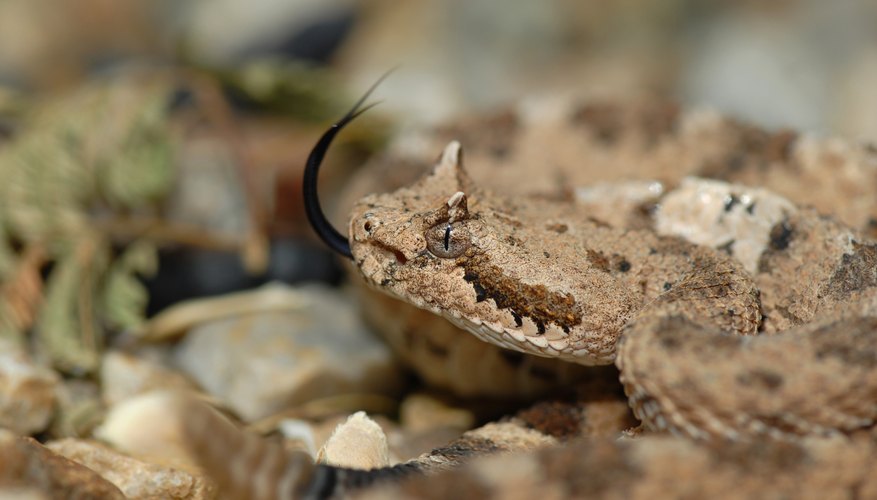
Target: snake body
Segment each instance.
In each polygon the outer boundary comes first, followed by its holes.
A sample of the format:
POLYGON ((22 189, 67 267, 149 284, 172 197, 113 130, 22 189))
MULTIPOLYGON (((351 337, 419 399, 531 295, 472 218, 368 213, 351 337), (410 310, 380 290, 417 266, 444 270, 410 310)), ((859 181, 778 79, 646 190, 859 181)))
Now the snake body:
MULTIPOLYGON (((877 411, 877 245, 865 235, 811 209, 727 183, 708 186, 726 194, 721 198, 730 236, 720 246, 688 242, 682 229, 659 232, 626 215, 613 224, 586 212, 574 200, 503 194, 481 187, 465 170, 459 143, 450 142, 430 174, 391 193, 368 195, 355 205, 348 220, 349 247, 354 266, 368 285, 405 303, 435 313, 487 343, 521 352, 583 365, 615 364, 633 412, 646 430, 688 437, 714 451, 724 443, 742 443, 746 446, 796 446, 822 461, 861 452, 870 457, 856 465, 874 471, 873 442, 850 451, 841 444, 825 446, 818 440, 852 440, 873 434, 877 411), (765 227, 753 229, 746 225, 747 217, 770 205, 778 208, 765 227), (826 451, 837 445, 843 452, 826 451)), ((252 497, 268 498, 280 491, 319 496, 335 494, 378 479, 446 468, 471 455, 534 446, 541 425, 518 415, 499 432, 494 428, 469 432, 459 442, 395 468, 364 473, 310 464, 305 458, 265 449, 266 444, 253 440, 244 471, 261 470, 268 486, 257 487, 243 475, 228 475, 232 485, 252 497)), ((637 449, 652 446, 648 437, 644 443, 620 446, 637 449)), ((672 188, 662 198, 671 206, 672 188)), ((222 456, 222 448, 207 454, 222 456)))
MULTIPOLYGON (((800 327, 766 338, 753 337, 762 327, 762 306, 756 282, 735 259, 712 249, 650 232, 606 227, 581 217, 561 202, 517 201, 479 190, 461 167, 459 144, 450 143, 432 174, 409 188, 364 198, 354 209, 350 224, 352 258, 368 283, 382 291, 444 317, 487 342, 528 353, 589 365, 616 362, 635 413, 647 428, 702 438, 739 438, 743 435, 848 432, 873 425, 877 412, 874 364, 849 362, 839 351, 826 351, 810 344, 846 345, 865 360, 874 359, 877 346, 867 315, 847 319, 836 306, 871 308, 877 247, 848 230, 823 242, 816 239, 841 227, 808 211, 790 214, 782 223, 800 233, 795 241, 782 242, 783 249, 768 248, 761 262, 764 276, 792 262, 811 279, 797 295, 782 297, 783 305, 772 304, 771 313, 820 296, 822 308, 837 315, 832 326, 800 327), (813 244, 829 256, 821 261, 799 262, 813 244), (781 361, 798 357, 796 374, 783 373, 781 361), (767 396, 756 381, 770 379, 774 390, 767 396), (823 389, 807 396, 807 405, 798 404, 809 386, 823 389), (830 245, 849 248, 850 253, 824 251, 830 245), (857 272, 848 269, 852 261, 859 262, 857 272), (849 279, 837 283, 844 271, 849 279), (715 359, 706 356, 715 349, 715 359)), ((817 306, 809 314, 829 319, 817 306)))

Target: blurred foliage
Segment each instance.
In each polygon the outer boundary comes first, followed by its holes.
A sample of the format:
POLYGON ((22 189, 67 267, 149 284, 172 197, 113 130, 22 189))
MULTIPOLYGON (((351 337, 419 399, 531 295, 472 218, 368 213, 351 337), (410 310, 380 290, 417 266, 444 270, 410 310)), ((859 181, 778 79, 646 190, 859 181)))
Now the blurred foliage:
POLYGON ((281 59, 263 58, 248 63, 240 67, 227 70, 215 70, 215 74, 231 95, 246 104, 276 113, 280 113, 303 121, 322 121, 333 117, 349 102, 343 99, 346 95, 339 87, 336 79, 325 69, 318 68, 306 63, 281 59))
POLYGON ((0 150, 0 335, 24 342, 29 331, 33 331, 37 350, 48 357, 57 368, 76 374, 95 370, 107 328, 129 328, 142 321, 147 295, 135 274, 154 272, 156 265, 155 247, 147 241, 115 241, 100 221, 144 210, 168 192, 172 182, 173 129, 169 121, 168 103, 173 89, 167 82, 120 78, 91 84, 73 93, 40 104, 28 110, 13 139, 0 150))

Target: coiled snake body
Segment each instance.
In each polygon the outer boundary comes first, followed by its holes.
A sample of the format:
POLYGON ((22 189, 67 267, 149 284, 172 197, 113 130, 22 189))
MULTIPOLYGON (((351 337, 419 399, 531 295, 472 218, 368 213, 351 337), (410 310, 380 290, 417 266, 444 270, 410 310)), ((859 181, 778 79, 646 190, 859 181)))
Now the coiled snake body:
MULTIPOLYGON (((732 235, 721 250, 653 230, 614 226, 593 218, 571 201, 504 195, 479 187, 466 172, 459 142, 448 144, 430 175, 391 193, 368 195, 353 207, 346 237, 329 226, 314 197, 308 211, 327 243, 349 257, 365 281, 378 291, 442 316, 482 340, 509 349, 584 365, 616 364, 633 412, 646 430, 667 432, 713 446, 717 443, 796 443, 820 457, 825 448, 807 448, 811 439, 848 439, 873 430, 877 413, 877 243, 812 209, 800 208, 772 194, 712 181, 687 180, 680 188, 717 189, 727 200, 724 209, 732 235), (747 217, 769 212, 770 225, 752 232, 747 217)), ((337 494, 342 488, 456 463, 455 450, 504 449, 490 429, 471 432, 458 443, 400 467, 367 473, 313 465, 250 439, 249 469, 270 467, 260 491, 276 493, 280 490, 318 496, 337 494)), ((357 114, 358 106, 322 138, 309 161, 305 190, 315 188, 316 170, 334 135, 357 114)), ((252 494, 245 480, 228 486, 252 494)), ((524 430, 511 432, 522 440, 532 439, 524 430)), ((664 195, 665 205, 671 206, 672 191, 664 195)), ((863 468, 875 470, 871 456, 863 468)))

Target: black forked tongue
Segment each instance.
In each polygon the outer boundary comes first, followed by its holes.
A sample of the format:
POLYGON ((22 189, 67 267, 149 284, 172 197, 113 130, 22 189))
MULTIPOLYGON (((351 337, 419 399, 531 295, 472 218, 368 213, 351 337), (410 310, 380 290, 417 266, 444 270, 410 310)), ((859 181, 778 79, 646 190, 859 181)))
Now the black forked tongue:
POLYGON ((326 217, 320 205, 317 187, 318 171, 326 153, 335 137, 343 128, 357 117, 379 103, 374 103, 364 106, 364 102, 375 89, 389 74, 392 70, 380 77, 342 118, 328 129, 321 137, 309 154, 303 176, 303 196, 306 214, 313 229, 331 249, 348 258, 353 259, 348 239, 334 228, 326 217))

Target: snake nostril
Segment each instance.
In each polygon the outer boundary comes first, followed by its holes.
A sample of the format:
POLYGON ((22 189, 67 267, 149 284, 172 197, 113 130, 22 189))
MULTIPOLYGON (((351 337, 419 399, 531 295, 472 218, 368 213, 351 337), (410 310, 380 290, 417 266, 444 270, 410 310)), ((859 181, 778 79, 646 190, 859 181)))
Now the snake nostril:
POLYGON ((373 226, 372 225, 370 221, 366 221, 363 226, 364 230, 367 232, 371 232, 373 226))
POLYGON ((389 255, 393 255, 397 263, 398 264, 403 265, 407 263, 408 259, 402 251, 397 249, 378 241, 373 241, 373 248, 380 251, 383 255, 383 259, 389 259, 389 255))
POLYGON ((405 256, 402 252, 397 250, 393 250, 393 253, 396 259, 399 264, 406 264, 408 259, 405 256))

